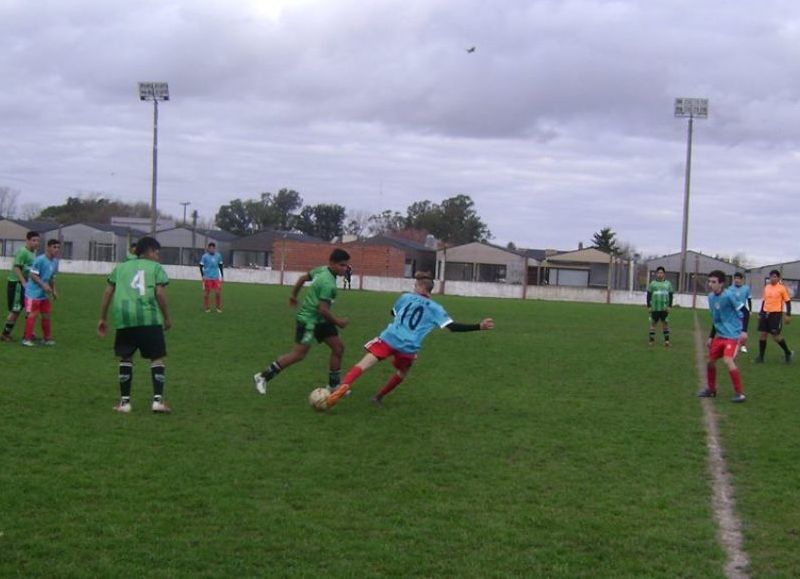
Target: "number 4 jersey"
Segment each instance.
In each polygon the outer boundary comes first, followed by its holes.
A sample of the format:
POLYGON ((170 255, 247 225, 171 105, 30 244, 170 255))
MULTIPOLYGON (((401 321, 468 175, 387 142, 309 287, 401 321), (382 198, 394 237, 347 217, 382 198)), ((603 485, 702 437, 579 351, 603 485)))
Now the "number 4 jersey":
POLYGON ((168 277, 162 266, 157 262, 146 259, 135 259, 118 264, 109 276, 107 282, 115 286, 115 290, 112 303, 112 317, 115 328, 120 329, 132 327, 163 325, 163 317, 157 303, 155 295, 155 289, 157 285, 166 286, 169 282, 168 277))
POLYGON ((380 339, 387 343, 396 350, 405 353, 414 353, 418 352, 426 336, 437 327, 443 328, 453 322, 442 306, 425 296, 415 293, 405 293, 396 300, 393 308, 394 320, 380 335, 380 339))

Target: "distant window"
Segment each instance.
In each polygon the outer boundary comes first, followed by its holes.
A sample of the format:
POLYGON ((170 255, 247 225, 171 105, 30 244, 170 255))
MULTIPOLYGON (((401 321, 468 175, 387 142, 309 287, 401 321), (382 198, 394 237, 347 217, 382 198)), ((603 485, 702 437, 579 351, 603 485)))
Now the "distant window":
POLYGON ((116 261, 116 245, 112 243, 90 242, 89 245, 89 259, 95 261, 111 262, 116 261))
POLYGON ((506 281, 507 273, 507 266, 499 264, 477 264, 478 268, 478 281, 485 282, 503 283, 506 281))
POLYGON ((549 281, 551 285, 581 287, 588 287, 589 283, 589 270, 578 270, 555 268, 550 268, 549 273, 549 281))
POLYGON ((67 260, 71 260, 73 257, 73 242, 69 241, 65 241, 61 243, 60 257, 67 260))
POLYGON ((455 281, 473 281, 473 268, 474 264, 470 263, 452 262, 446 262, 445 271, 445 279, 455 281))

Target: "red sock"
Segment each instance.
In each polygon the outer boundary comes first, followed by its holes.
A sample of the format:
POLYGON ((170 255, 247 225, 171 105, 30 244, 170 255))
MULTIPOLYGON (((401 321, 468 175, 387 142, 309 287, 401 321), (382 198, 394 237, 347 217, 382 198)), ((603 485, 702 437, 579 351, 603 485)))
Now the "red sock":
POLYGON ((205 291, 203 300, 204 306, 205 309, 209 309, 209 295, 207 291, 206 293, 205 291))
POLYGON ((342 383, 350 385, 355 381, 362 375, 363 371, 359 366, 355 366, 350 369, 344 377, 342 383))
POLYGON ((403 377, 402 377, 394 373, 383 388, 378 392, 377 397, 382 398, 392 391, 395 388, 403 381, 403 377))
POLYGON ((716 392, 716 367, 708 364, 707 369, 707 375, 708 389, 712 392, 716 392))
POLYGON ((46 341, 51 338, 51 319, 43 317, 41 321, 41 325, 43 332, 43 339, 46 341))
POLYGON ((221 295, 218 291, 215 295, 216 308, 219 309, 221 309, 221 295))
POLYGON ((740 370, 737 367, 737 369, 729 371, 730 377, 736 394, 742 394, 743 392, 740 370))
POLYGON ((33 336, 35 321, 36 317, 30 314, 26 319, 25 323, 24 340, 32 340, 33 336))

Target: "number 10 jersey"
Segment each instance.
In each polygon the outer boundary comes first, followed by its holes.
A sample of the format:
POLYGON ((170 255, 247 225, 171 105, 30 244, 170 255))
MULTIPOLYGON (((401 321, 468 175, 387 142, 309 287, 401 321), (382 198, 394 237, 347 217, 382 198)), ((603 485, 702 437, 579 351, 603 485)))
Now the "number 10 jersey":
POLYGON ((395 303, 392 311, 395 318, 380 335, 380 339, 388 344, 397 351, 412 354, 418 352, 426 336, 437 327, 443 328, 453 322, 443 307, 426 296, 416 293, 403 293, 395 303))

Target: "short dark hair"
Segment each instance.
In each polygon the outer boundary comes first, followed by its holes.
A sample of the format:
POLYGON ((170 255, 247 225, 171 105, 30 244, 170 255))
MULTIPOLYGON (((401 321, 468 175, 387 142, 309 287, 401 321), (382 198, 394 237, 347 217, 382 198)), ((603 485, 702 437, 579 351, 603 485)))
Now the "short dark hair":
POLYGON ((781 277, 781 274, 779 270, 778 270, 775 269, 770 271, 769 275, 772 276, 773 274, 779 276, 777 277, 781 277))
POLYGON ((207 245, 207 247, 216 247, 216 244, 213 242, 209 242, 207 245))
POLYGON ((46 245, 49 247, 56 245, 60 245, 61 244, 60 240, 53 238, 52 238, 48 240, 46 245))
POLYGON ((742 272, 738 272, 738 271, 734 273, 733 277, 742 279, 744 278, 744 274, 742 272))
POLYGON ((428 292, 432 291, 434 284, 433 277, 431 273, 426 271, 427 272, 416 272, 414 277, 418 282, 423 281, 428 292))
POLYGON ((146 253, 152 249, 157 250, 161 248, 160 244, 154 237, 145 236, 138 240, 135 253, 138 257, 146 253))
POLYGON ((26 240, 29 240, 33 238, 34 237, 40 237, 40 234, 36 231, 30 230, 32 231, 28 231, 26 235, 26 240))
POLYGON ((719 283, 725 283, 727 278, 726 274, 723 271, 719 270, 713 270, 715 271, 711 271, 708 275, 708 279, 713 277, 717 279, 719 283))
POLYGON ((332 263, 339 263, 346 262, 350 260, 350 254, 344 250, 339 248, 335 248, 330 255, 329 261, 332 263))
POLYGON ((661 271, 665 273, 667 272, 663 266, 658 266, 655 271, 657 271, 655 272, 661 271))

